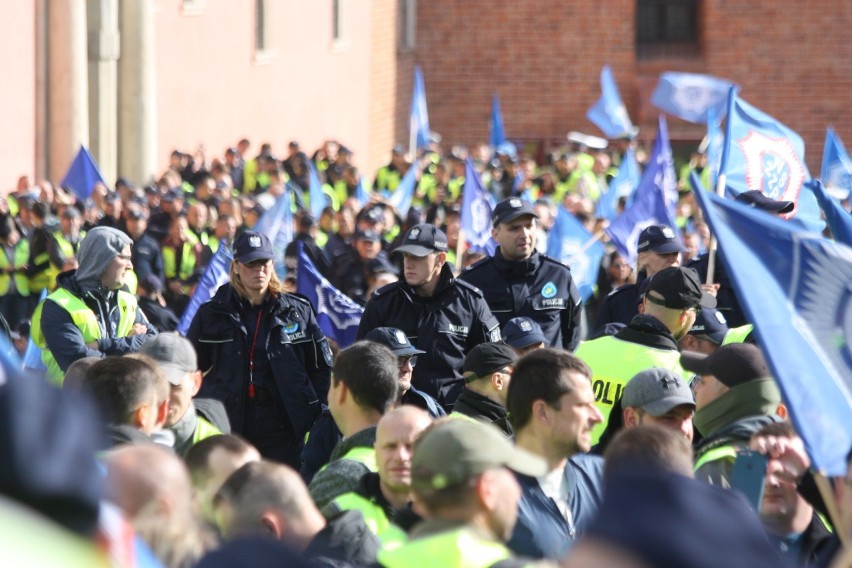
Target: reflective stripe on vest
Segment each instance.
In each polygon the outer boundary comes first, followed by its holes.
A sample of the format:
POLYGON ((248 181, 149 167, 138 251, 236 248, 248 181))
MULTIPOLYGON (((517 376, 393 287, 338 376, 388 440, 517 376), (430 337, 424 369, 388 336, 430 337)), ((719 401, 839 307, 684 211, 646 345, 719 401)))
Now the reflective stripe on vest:
POLYGON ((390 521, 382 508, 372 501, 354 492, 349 492, 334 499, 331 504, 340 512, 351 510, 357 510, 362 513, 366 524, 372 533, 381 541, 383 549, 390 550, 402 546, 407 540, 407 535, 403 530, 390 521))
POLYGON ((386 568, 408 568, 414 566, 425 568, 442 568, 446 567, 463 568, 486 568, 512 557, 511 551, 501 543, 487 540, 473 533, 470 529, 462 528, 426 537, 410 540, 401 547, 390 550, 380 550, 377 558, 380 564, 386 568))
POLYGON ((729 329, 722 342, 722 345, 726 345, 734 343, 743 343, 749 334, 753 331, 754 327, 751 323, 745 325, 729 329))
POLYGON ((711 462, 726 459, 735 460, 738 452, 734 446, 724 445, 707 451, 699 456, 694 465, 694 470, 697 471, 701 467, 711 462))
POLYGON ((201 416, 197 416, 197 423, 192 439, 192 445, 196 444, 202 440, 212 436, 223 434, 220 430, 211 423, 201 416))
MULTIPOLYGON (((65 259, 76 258, 76 252, 73 244, 63 235, 61 231, 55 231, 53 235, 65 259)), ((77 245, 78 248, 86 234, 86 231, 81 231, 78 238, 77 245)))
POLYGON ((616 400, 620 398, 624 387, 637 373, 652 367, 658 367, 670 370, 679 375, 687 382, 692 376, 684 370, 680 365, 680 353, 676 350, 658 349, 618 339, 612 336, 607 336, 595 340, 583 342, 574 353, 592 369, 592 385, 597 406, 604 418, 603 422, 595 426, 592 435, 592 444, 596 444, 607 425, 609 415, 616 400))
MULTIPOLYGON (((53 357, 45 341, 41 328, 41 313, 45 301, 51 300, 68 312, 74 324, 81 333, 83 342, 87 344, 102 338, 100 325, 94 312, 86 305, 84 301, 63 287, 50 294, 44 301, 39 303, 33 315, 31 329, 31 336, 35 344, 42 349, 42 359, 47 369, 47 379, 61 386, 64 376, 64 372, 53 357)), ((126 337, 134 325, 137 308, 137 298, 132 295, 119 289, 117 296, 119 315, 119 320, 116 331, 116 337, 126 337)), ((110 325, 108 321, 104 325, 110 325)))
POLYGON ((21 268, 27 264, 29 256, 29 242, 22 238, 15 246, 13 250, 13 264, 10 263, 5 250, 0 250, 0 286, 0 295, 8 294, 13 277, 17 293, 23 296, 29 296, 29 281, 24 272, 16 271, 12 276, 4 271, 9 268, 21 268))
POLYGON ((178 278, 181 280, 188 280, 192 275, 195 269, 196 260, 192 243, 186 242, 181 247, 181 261, 179 273, 177 266, 176 249, 171 246, 164 246, 162 250, 164 273, 166 279, 178 278))
MULTIPOLYGON (((377 465, 375 455, 375 450, 371 447, 366 447, 358 446, 351 449, 345 454, 337 459, 342 460, 346 459, 358 462, 366 466, 370 472, 377 472, 377 465)), ((325 470, 329 465, 327 462, 319 471, 325 470)), ((307 434, 305 440, 307 442, 307 434)))

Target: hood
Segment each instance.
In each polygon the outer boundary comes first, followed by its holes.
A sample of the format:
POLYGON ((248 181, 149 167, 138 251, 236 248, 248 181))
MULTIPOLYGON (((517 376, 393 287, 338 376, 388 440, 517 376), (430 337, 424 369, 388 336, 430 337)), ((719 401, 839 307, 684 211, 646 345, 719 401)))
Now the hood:
POLYGON ((132 239, 121 231, 108 227, 96 227, 87 233, 80 246, 77 256, 79 266, 75 274, 76 280, 82 290, 91 290, 100 288, 100 277, 116 257, 128 245, 132 246, 132 239))

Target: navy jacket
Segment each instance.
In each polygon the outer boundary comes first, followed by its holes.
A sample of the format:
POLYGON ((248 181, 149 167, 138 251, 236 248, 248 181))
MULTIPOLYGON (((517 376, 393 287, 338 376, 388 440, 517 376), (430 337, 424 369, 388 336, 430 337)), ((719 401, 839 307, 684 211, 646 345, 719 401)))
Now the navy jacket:
POLYGON ((528 259, 521 261, 508 260, 501 256, 499 246, 493 257, 486 258, 476 263, 458 278, 479 288, 502 328, 512 318, 520 316, 528 317, 538 323, 548 344, 553 347, 574 350, 579 343, 582 312, 581 298, 567 266, 546 256, 535 253, 528 259))
POLYGON ((463 385, 461 370, 465 356, 477 344, 500 340, 499 324, 486 303, 480 290, 469 284, 454 278, 449 266, 445 264, 435 294, 429 298, 421 298, 402 280, 380 288, 367 304, 356 335, 360 340, 373 328, 385 326, 402 330, 416 347, 427 352, 419 357, 411 381, 414 387, 436 398, 445 408, 450 407, 461 392, 463 385))
MULTIPOLYGON (((280 294, 277 299, 269 299, 263 306, 263 316, 268 319, 268 334, 263 338, 272 376, 263 378, 263 383, 277 390, 297 439, 302 440, 321 411, 321 405, 327 402, 332 359, 326 338, 317 323, 313 309, 308 299, 292 294, 280 294)), ((197 397, 213 398, 224 402, 233 431, 242 433, 245 404, 248 392, 248 355, 253 333, 244 327, 240 315, 244 304, 229 283, 221 287, 210 301, 200 307, 188 330, 187 337, 196 348, 199 368, 206 374, 197 397)))
POLYGON ((564 472, 569 494, 568 500, 573 519, 570 525, 561 514, 553 500, 546 496, 535 478, 515 473, 522 490, 522 495, 518 508, 518 520, 508 545, 517 555, 538 558, 560 558, 576 538, 589 524, 597 512, 602 500, 603 458, 586 454, 581 454, 568 459, 564 472))

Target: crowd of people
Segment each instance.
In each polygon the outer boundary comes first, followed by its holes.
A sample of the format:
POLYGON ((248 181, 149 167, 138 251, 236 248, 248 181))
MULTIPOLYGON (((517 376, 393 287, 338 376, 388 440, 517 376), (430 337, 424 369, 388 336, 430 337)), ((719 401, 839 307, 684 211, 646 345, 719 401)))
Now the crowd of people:
MULTIPOLYGON (((253 158, 246 139, 219 158, 174 151, 168 171, 147 187, 120 178, 113 189, 97 184, 88 199, 24 176, 0 207, 0 310, 10 342, 22 355, 29 342, 41 348, 44 381, 6 363, 0 387, 0 508, 0 556, 12 565, 161 566, 515 566, 560 564, 575 567, 850 566, 843 544, 852 534, 852 469, 825 492, 790 418, 755 334, 720 263, 707 284, 709 235, 689 189, 681 182, 676 226, 650 224, 638 234, 635 266, 609 243, 594 295, 584 302, 568 266, 542 252, 559 207, 569 211, 596 236, 607 222, 594 214, 631 140, 617 140, 609 150, 572 142, 541 165, 511 147, 442 150, 435 144, 410 163, 400 146, 370 179, 368 200, 350 149, 331 141, 309 156, 293 141, 282 160, 265 144, 253 158), (295 292, 298 243, 327 280, 365 309, 353 345, 339 345, 327 337, 317 316, 327 310, 295 292), (490 220, 494 254, 467 250, 460 235, 460 209, 468 157, 496 202, 490 220), (290 200, 296 232, 283 257, 256 224, 281 196, 290 200), (232 252, 227 281, 196 311, 186 313, 196 285, 221 246, 232 252), (390 199, 410 167, 419 172, 412 206, 402 218, 390 199), (324 202, 320 218, 310 215, 310 169, 321 176, 324 202), (184 336, 175 331, 184 315, 191 321, 184 336)), ((747 192, 739 198, 771 215, 786 212, 792 204, 747 192)), ((696 154, 680 173, 705 172, 705 159, 696 154)))

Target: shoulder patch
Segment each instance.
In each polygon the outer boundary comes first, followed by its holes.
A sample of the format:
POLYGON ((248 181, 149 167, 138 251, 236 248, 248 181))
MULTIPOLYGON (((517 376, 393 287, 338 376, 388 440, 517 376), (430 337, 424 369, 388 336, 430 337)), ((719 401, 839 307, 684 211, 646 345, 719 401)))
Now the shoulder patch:
POLYGON ((482 291, 476 286, 466 281, 458 279, 454 280, 455 285, 468 290, 472 292, 479 297, 483 297, 482 291))

